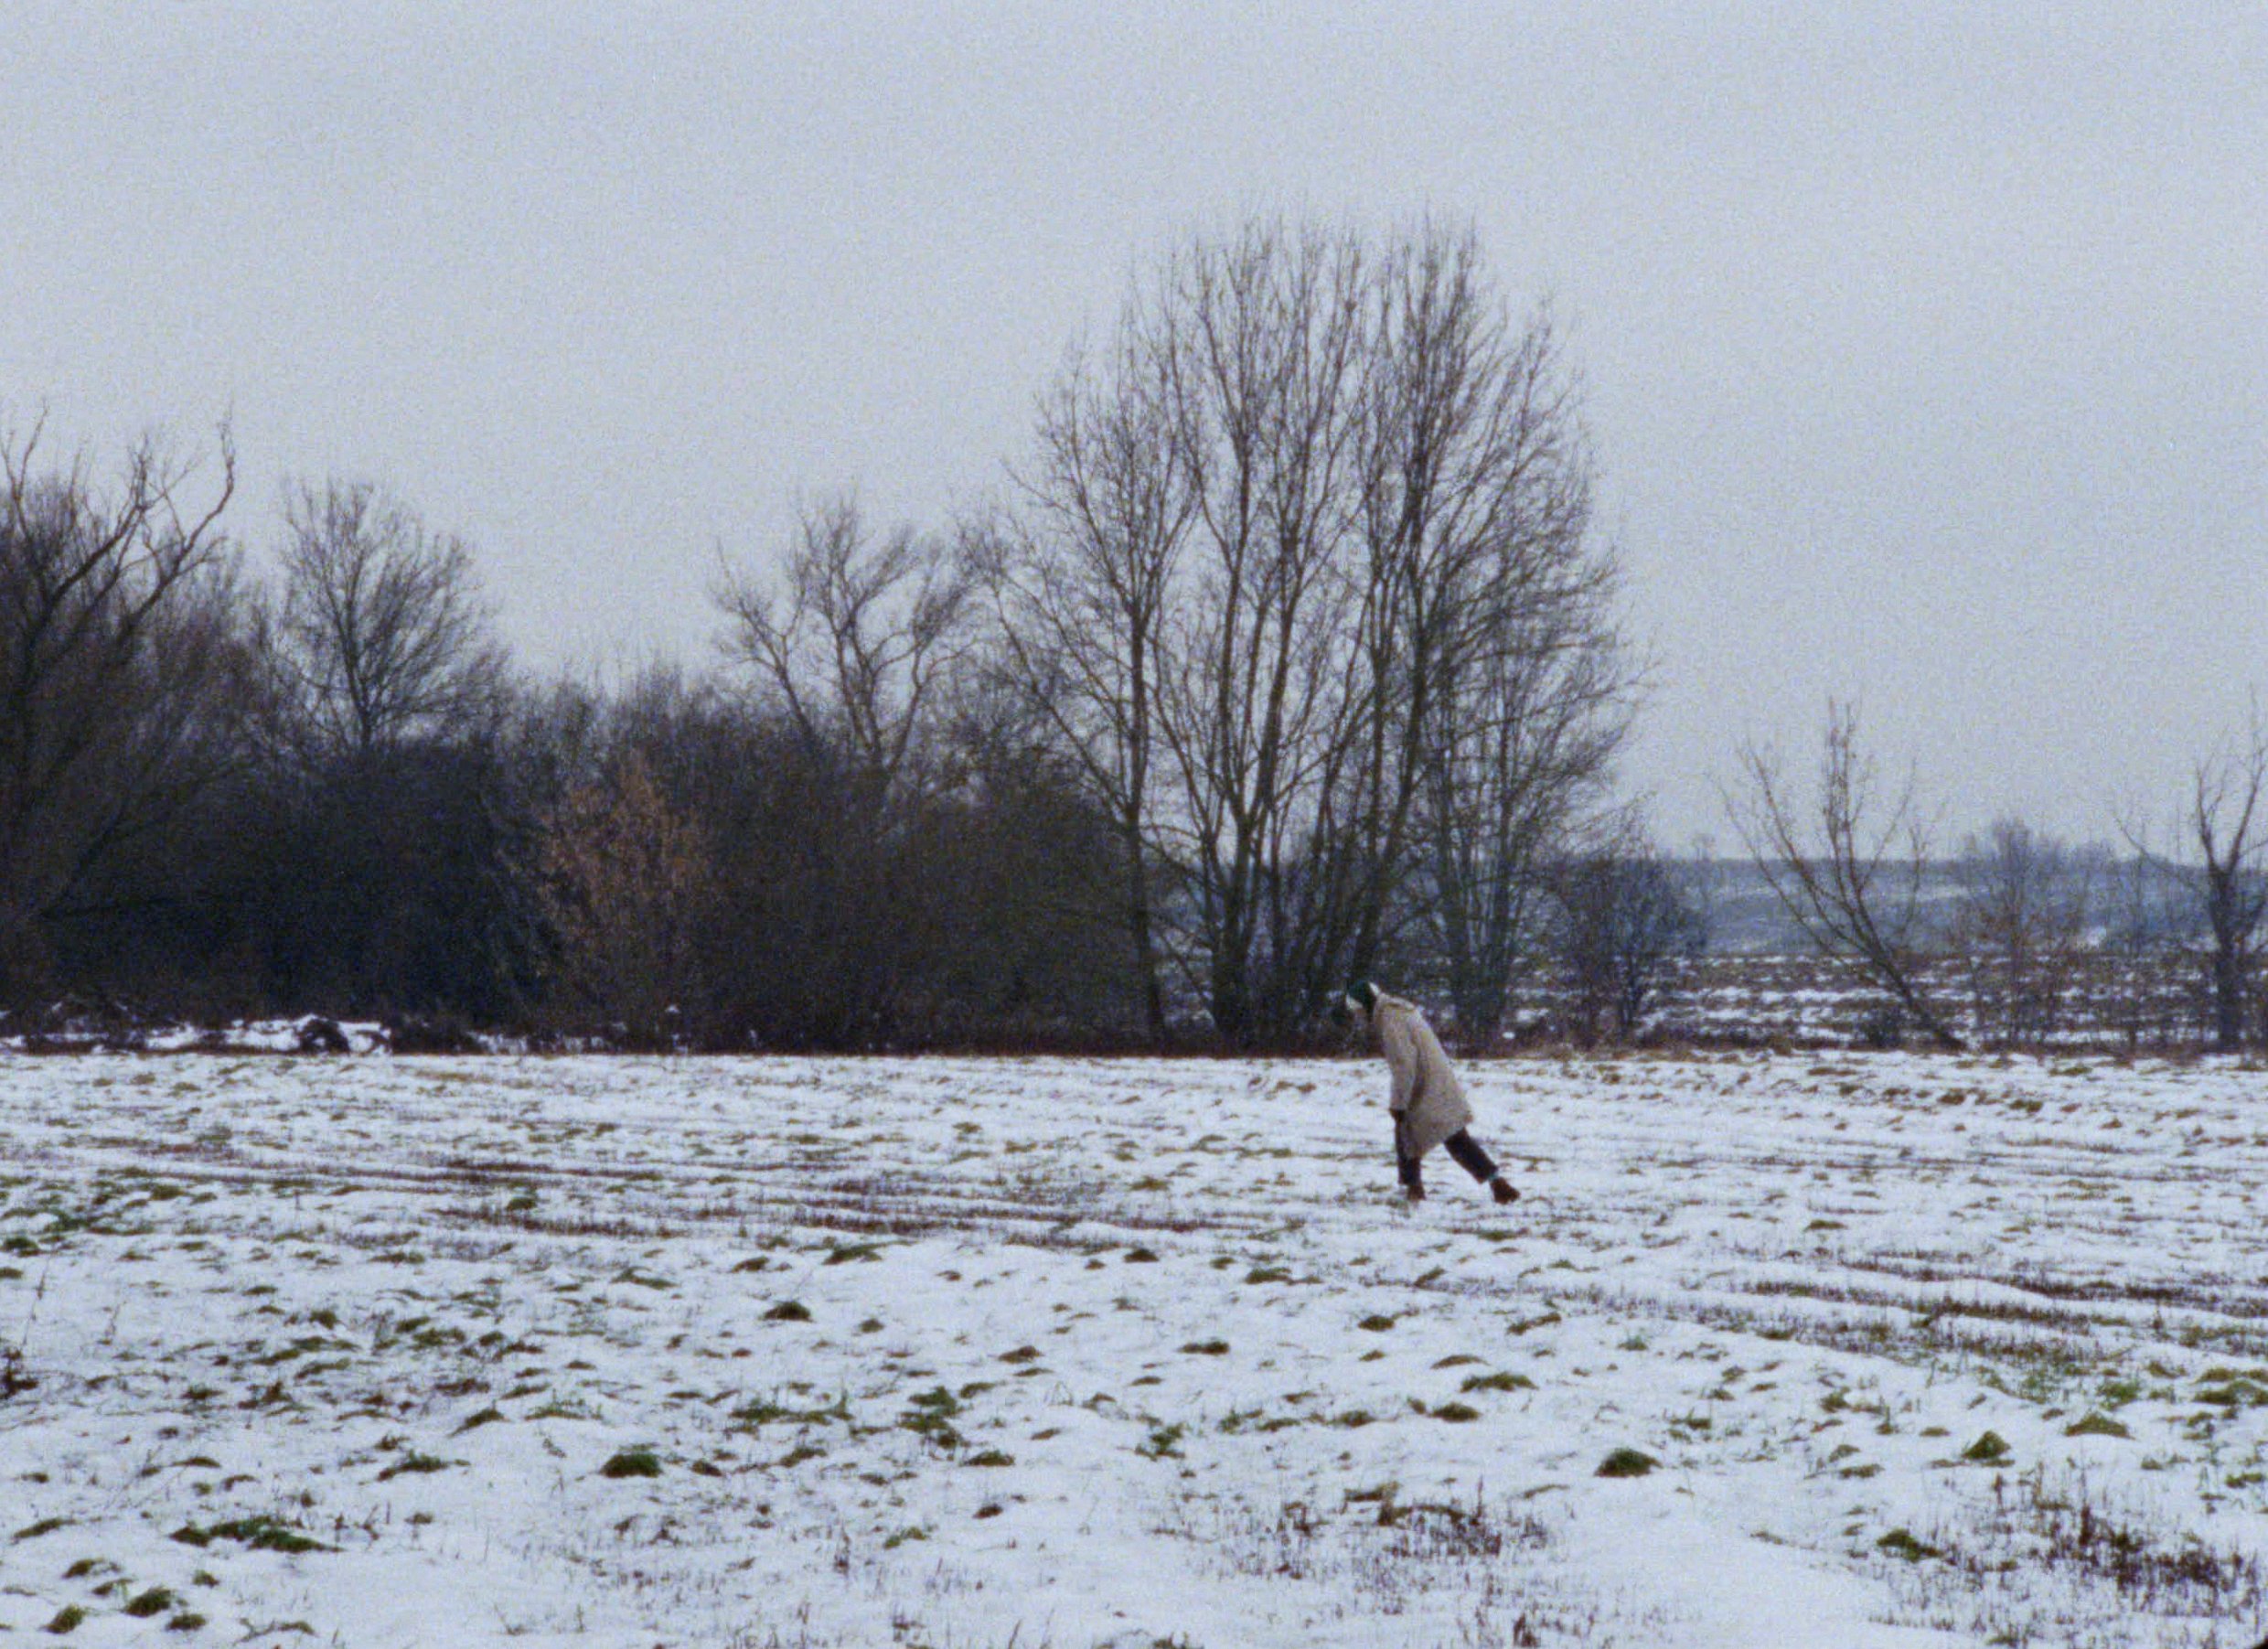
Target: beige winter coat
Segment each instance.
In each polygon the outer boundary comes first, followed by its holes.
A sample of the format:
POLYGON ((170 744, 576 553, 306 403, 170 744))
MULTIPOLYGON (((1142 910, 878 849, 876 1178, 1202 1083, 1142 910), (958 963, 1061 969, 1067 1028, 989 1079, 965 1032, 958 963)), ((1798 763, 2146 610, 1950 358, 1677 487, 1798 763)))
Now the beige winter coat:
POLYGON ((1372 1013, 1373 1028, 1393 1079, 1388 1107, 1396 1114, 1399 1147, 1407 1156, 1420 1157, 1473 1121, 1473 1115, 1461 1082, 1422 1012, 1410 1001, 1381 992, 1372 1013))

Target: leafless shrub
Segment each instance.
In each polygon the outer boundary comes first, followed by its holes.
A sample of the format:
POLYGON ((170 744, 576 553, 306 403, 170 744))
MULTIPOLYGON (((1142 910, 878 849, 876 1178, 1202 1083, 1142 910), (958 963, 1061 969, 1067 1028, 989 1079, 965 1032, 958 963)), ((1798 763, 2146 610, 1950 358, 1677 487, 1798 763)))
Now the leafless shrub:
POLYGON ((626 1044, 667 1047, 680 1030, 684 1004, 695 1001, 700 942, 716 894, 706 842, 665 798, 641 755, 632 751, 604 781, 572 791, 549 823, 540 855, 545 908, 558 939, 558 980, 573 1000, 622 1027, 626 1044))
POLYGON ((1638 835, 1624 835, 1561 866, 1553 881, 1559 918, 1557 948, 1564 980, 1563 1002, 1569 1035, 1586 1044, 1610 1034, 1624 1041, 1634 1037, 1674 962, 1697 954, 1706 938, 1700 909, 1676 867, 1638 835))
POLYGON ((1974 1021, 1979 1036, 2000 1045, 2039 1046, 2063 1028, 2066 1006, 2085 960, 2090 914, 2089 890, 2070 849, 2016 819, 1995 821, 1984 839, 1969 839, 1959 859, 1960 896, 1952 928, 1952 948, 1967 973, 1974 1021))

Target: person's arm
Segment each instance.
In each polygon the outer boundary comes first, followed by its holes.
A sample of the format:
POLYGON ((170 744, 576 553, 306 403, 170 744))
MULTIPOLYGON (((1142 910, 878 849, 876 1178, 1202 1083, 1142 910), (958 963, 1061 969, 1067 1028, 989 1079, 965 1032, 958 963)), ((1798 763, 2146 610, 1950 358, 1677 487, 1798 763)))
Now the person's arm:
POLYGON ((1388 1064, 1391 1078, 1390 1108, 1398 1118, 1408 1109, 1415 1100, 1418 1076, 1416 1052, 1407 1027, 1396 1014, 1382 1018, 1380 1024, 1380 1043, 1388 1064))

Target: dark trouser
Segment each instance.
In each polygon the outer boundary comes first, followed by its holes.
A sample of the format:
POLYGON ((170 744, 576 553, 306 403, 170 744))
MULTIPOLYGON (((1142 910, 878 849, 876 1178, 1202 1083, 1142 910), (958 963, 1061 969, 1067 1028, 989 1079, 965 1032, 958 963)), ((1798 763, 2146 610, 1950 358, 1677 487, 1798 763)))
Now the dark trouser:
MULTIPOLYGON (((1486 1152, 1465 1130, 1460 1130, 1443 1142, 1450 1156, 1479 1183, 1487 1183, 1497 1175, 1497 1168, 1486 1152)), ((1397 1130, 1397 1164, 1401 1183, 1409 1190, 1421 1193, 1423 1188, 1419 1158, 1402 1153, 1397 1130)))

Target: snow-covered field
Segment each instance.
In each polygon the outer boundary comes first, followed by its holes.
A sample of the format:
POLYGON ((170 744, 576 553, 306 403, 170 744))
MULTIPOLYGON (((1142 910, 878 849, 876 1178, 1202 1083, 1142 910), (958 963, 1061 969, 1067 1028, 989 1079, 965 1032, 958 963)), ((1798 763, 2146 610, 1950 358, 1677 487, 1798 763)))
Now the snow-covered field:
POLYGON ((1500 1210, 1439 1157, 1428 1204, 1399 1207, 1371 1063, 216 1057, 0 1059, 0 1640, 285 1644, 1199 1645, 2252 1645, 2268 1630, 2260 1565, 2268 1534, 2268 1076, 2249 1068, 1811 1055, 1507 1061, 1471 1068, 1480 1128, 1529 1195, 1500 1210))

